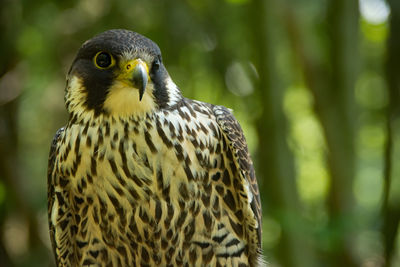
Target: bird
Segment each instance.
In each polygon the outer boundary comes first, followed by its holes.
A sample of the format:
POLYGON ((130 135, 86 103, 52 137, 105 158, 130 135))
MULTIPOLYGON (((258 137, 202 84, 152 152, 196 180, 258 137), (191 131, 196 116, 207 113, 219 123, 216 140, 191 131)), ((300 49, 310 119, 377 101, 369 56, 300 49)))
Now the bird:
POLYGON ((48 214, 50 238, 56 266, 260 266, 264 264, 261 249, 261 208, 259 191, 253 165, 242 129, 231 110, 225 107, 185 98, 168 73, 163 63, 160 49, 156 43, 139 33, 122 29, 112 29, 96 35, 84 43, 79 49, 67 75, 64 101, 69 116, 67 124, 57 131, 51 144, 48 165, 48 214))

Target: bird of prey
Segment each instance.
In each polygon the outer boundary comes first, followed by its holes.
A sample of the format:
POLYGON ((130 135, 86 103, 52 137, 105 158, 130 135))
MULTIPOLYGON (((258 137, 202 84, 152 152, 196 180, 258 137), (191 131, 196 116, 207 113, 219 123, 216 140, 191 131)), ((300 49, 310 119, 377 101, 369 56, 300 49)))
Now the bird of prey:
POLYGON ((241 127, 228 108, 185 98, 172 80, 163 64, 160 49, 153 41, 137 33, 126 30, 108 30, 85 42, 79 50, 68 73, 65 98, 69 119, 65 127, 58 130, 51 145, 48 170, 48 216, 51 239, 57 266, 257 266, 261 265, 261 210, 258 188, 252 162, 241 127))

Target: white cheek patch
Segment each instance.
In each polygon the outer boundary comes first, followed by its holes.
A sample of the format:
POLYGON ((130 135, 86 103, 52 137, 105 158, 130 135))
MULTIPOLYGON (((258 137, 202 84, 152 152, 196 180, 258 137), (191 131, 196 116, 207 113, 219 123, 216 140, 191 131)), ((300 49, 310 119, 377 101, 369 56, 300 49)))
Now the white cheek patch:
POLYGON ((166 86, 168 91, 169 100, 167 105, 172 106, 179 102, 182 98, 181 92, 180 91, 176 85, 172 80, 170 77, 168 77, 165 82, 166 82, 166 86))
POLYGON ((72 109, 76 107, 81 106, 87 96, 87 92, 85 92, 85 90, 82 84, 82 79, 77 76, 74 75, 68 79, 67 90, 66 96, 66 100, 70 102, 68 108, 72 109))
POLYGON ((83 115, 88 118, 93 118, 95 112, 91 111, 88 111, 84 104, 88 96, 86 91, 83 85, 82 79, 75 75, 68 78, 67 87, 65 97, 68 113, 75 114, 79 117, 83 115))

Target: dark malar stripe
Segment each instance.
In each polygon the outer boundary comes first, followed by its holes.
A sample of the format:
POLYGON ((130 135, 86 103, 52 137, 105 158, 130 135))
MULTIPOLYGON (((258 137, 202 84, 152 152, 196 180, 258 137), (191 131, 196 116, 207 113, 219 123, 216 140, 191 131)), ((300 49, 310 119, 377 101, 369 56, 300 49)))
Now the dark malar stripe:
POLYGON ((157 151, 157 150, 153 143, 151 139, 151 136, 146 130, 145 135, 145 140, 152 153, 156 153, 157 151))

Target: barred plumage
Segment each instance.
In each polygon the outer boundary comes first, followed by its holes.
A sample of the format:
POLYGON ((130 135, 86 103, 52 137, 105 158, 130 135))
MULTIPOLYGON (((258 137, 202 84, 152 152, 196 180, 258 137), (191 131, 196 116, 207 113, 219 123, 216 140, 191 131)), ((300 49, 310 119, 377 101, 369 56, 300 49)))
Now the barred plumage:
MULTIPOLYGON (((183 98, 165 70, 162 74, 151 74, 141 102, 137 97, 138 92, 134 88, 116 87, 114 82, 109 84, 102 101, 93 106, 88 102, 91 95, 87 75, 82 75, 82 69, 72 66, 66 92, 67 108, 71 114, 68 124, 57 132, 50 151, 48 179, 49 220, 52 243, 58 266, 256 266, 260 264, 261 224, 261 210, 258 190, 253 167, 241 128, 229 109, 183 98), (131 103, 124 107, 124 99, 119 98, 120 107, 114 107, 110 100, 117 90, 134 94, 132 98, 123 94, 131 103)), ((153 42, 133 32, 118 30, 108 32, 93 39, 106 42, 111 37, 129 47, 106 49, 107 45, 92 45, 97 49, 117 54, 122 49, 121 57, 146 58, 147 65, 158 56, 158 48, 152 50, 153 42)))

